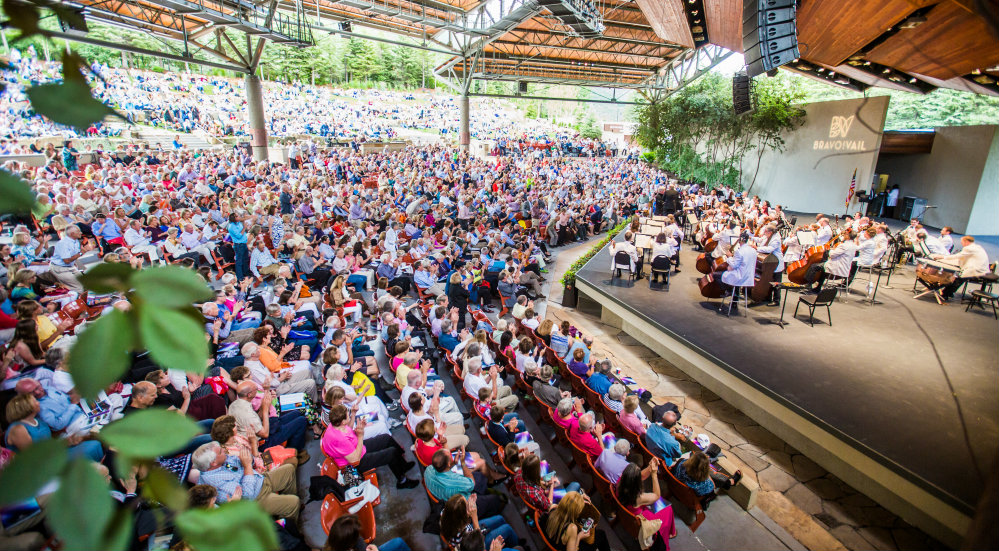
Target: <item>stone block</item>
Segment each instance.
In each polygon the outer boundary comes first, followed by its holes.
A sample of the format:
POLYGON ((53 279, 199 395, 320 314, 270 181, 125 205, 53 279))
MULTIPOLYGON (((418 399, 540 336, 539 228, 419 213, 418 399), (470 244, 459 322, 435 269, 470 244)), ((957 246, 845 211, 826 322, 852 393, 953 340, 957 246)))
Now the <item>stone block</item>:
POLYGON ((785 492, 798 482, 784 470, 772 465, 758 473, 758 479, 762 489, 770 491, 785 492))
POLYGON ((823 511, 822 500, 804 484, 798 483, 785 492, 785 496, 793 503, 805 512, 812 515, 818 514, 823 511))
POLYGON ((717 435, 727 442, 729 445, 734 446, 747 443, 745 439, 735 429, 731 424, 712 417, 704 427, 707 430, 717 435))
POLYGON ((805 482, 823 476, 828 473, 824 469, 802 454, 792 455, 792 463, 795 475, 800 481, 805 482))

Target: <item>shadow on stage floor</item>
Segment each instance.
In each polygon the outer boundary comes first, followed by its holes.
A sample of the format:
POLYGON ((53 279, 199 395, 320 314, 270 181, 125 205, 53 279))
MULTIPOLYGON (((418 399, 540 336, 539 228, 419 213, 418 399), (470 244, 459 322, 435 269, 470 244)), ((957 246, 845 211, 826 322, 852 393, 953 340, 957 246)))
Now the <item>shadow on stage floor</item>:
POLYGON ((831 307, 832 326, 827 321, 825 308, 817 309, 815 327, 809 326, 806 307, 793 316, 799 297, 794 291, 788 294, 783 328, 774 323, 782 313, 779 307, 752 306, 745 318, 741 308, 734 309, 730 318, 718 312, 719 301, 705 300, 698 291, 694 252, 682 251, 682 272, 672 276, 669 289, 650 289, 648 278, 634 282, 610 277, 610 254, 605 248, 578 273, 578 277, 604 295, 598 301, 613 300, 695 350, 862 451, 907 476, 961 509, 973 508, 985 482, 981 475, 992 467, 999 444, 999 372, 999 325, 990 311, 967 311, 957 301, 941 306, 928 297, 913 299, 914 268, 902 268, 891 279, 891 289, 879 288, 877 306, 862 302, 865 284, 856 284, 857 291, 831 307))

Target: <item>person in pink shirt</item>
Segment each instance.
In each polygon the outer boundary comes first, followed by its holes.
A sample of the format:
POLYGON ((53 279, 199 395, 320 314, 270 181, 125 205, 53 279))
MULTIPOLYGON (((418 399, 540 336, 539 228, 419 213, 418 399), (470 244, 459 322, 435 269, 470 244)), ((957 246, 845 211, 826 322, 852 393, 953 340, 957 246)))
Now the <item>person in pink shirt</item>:
POLYGON ((354 464, 359 475, 383 465, 388 466, 396 477, 398 490, 413 488, 420 484, 420 480, 407 478, 406 473, 415 466, 414 462, 406 461, 404 449, 387 433, 365 440, 363 439, 366 419, 363 415, 355 419, 356 410, 349 410, 344 406, 339 404, 332 407, 329 414, 329 424, 321 439, 321 446, 325 455, 335 462, 337 466, 342 468, 354 464))
POLYGON ((575 445, 595 459, 602 453, 603 449, 600 440, 603 434, 603 424, 595 422, 594 413, 588 412, 579 416, 577 421, 570 426, 569 431, 569 440, 575 445))

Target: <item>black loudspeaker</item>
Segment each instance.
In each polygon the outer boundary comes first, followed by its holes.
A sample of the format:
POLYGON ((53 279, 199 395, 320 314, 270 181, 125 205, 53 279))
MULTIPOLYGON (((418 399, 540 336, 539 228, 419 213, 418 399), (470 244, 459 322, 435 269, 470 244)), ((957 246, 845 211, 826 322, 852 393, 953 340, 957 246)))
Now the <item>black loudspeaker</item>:
POLYGON ((350 21, 345 20, 340 22, 340 27, 341 31, 348 32, 352 32, 352 26, 350 21))
POLYGON ((518 93, 521 94, 526 94, 528 91, 528 83, 523 81, 519 81, 518 84, 518 93))
POLYGON ((733 101, 735 113, 738 115, 752 110, 751 89, 751 79, 745 72, 740 72, 733 75, 733 101))
POLYGON ((799 57, 798 44, 796 34, 796 13, 795 0, 744 0, 743 25, 743 46, 748 75, 751 78, 790 62, 799 57))

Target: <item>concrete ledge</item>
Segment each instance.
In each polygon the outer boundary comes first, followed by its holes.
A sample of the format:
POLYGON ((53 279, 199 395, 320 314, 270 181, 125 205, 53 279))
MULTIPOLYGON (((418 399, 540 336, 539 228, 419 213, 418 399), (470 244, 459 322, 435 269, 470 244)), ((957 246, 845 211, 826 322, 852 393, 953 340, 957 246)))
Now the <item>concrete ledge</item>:
POLYGON ((582 279, 577 279, 580 304, 596 302, 601 305, 600 317, 605 323, 617 327, 636 339, 720 397, 830 472, 908 522, 953 548, 959 548, 971 520, 969 516, 938 497, 902 473, 891 468, 872 454, 824 428, 817 419, 767 393, 726 366, 715 362, 702 352, 664 330, 582 279))

